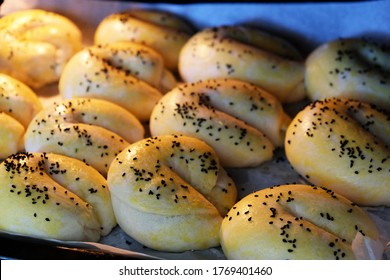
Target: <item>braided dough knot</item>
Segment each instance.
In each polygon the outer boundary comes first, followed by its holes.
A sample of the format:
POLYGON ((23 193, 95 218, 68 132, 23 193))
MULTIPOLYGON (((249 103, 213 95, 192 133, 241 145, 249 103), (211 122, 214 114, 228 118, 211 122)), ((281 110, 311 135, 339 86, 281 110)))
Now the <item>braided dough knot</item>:
POLYGON ((223 220, 221 228, 221 246, 228 259, 353 259, 361 257, 366 249, 358 242, 359 238, 363 237, 374 246, 382 249, 375 248, 378 258, 382 258, 383 247, 380 243, 377 229, 375 224, 364 210, 351 201, 327 188, 299 184, 297 185, 285 185, 266 188, 248 195, 235 204, 223 220))
POLYGON ((329 42, 323 44, 313 51, 309 56, 306 61, 305 81, 308 97, 312 100, 331 98, 337 97, 354 99, 373 104, 386 110, 390 110, 390 82, 389 78, 390 66, 390 50, 376 43, 361 39, 350 39, 342 39, 329 42))
POLYGON ((181 48, 190 37, 193 32, 192 28, 187 21, 177 15, 164 11, 141 9, 135 9, 119 13, 111 14, 101 21, 96 30, 94 40, 95 44, 103 44, 121 41, 129 41, 142 44, 155 50, 163 56, 165 66, 172 71, 176 71, 178 66, 178 58, 181 48))

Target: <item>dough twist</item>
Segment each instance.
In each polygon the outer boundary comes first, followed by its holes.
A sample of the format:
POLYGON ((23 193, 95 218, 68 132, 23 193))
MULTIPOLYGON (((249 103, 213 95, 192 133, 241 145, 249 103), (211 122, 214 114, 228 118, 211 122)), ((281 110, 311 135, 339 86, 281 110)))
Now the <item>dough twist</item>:
POLYGON ((142 45, 128 42, 119 42, 86 48, 73 56, 67 64, 60 79, 59 88, 61 96, 67 99, 77 97, 101 98, 115 103, 123 107, 128 110, 143 122, 149 119, 152 109, 165 92, 173 88, 176 84, 176 80, 172 74, 165 68, 160 54, 149 48, 142 45))
POLYGON ((193 33, 193 28, 186 20, 172 13, 164 11, 141 9, 135 9, 119 13, 112 14, 104 18, 97 27, 94 38, 95 44, 109 43, 119 41, 130 41, 143 44, 154 49, 163 56, 166 67, 173 71, 177 70, 179 53, 182 47, 193 33))
POLYGON ((314 50, 309 56, 306 61, 305 81, 308 97, 314 100, 337 97, 355 99, 372 104, 390 111, 390 82, 389 78, 390 66, 390 53, 388 49, 384 48, 377 44, 361 39, 341 39, 323 44, 314 50))

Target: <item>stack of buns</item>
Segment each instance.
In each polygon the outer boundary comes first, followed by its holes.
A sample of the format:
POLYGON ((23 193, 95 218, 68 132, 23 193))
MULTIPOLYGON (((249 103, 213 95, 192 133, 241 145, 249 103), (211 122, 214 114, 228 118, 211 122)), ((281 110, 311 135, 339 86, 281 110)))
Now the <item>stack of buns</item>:
POLYGON ((390 206, 390 120, 388 111, 390 107, 389 85, 387 75, 390 53, 371 42, 352 38, 325 43, 306 56, 284 38, 247 25, 216 26, 197 30, 185 19, 172 13, 154 10, 131 10, 108 15, 96 26, 93 45, 82 46, 82 32, 72 21, 56 13, 36 9, 17 12, 0 18, 0 36, 5 43, 0 52, 1 130, 0 201, 7 206, 6 218, 1 220, 0 229, 39 237, 66 240, 98 241, 117 225, 128 235, 144 245, 156 250, 178 252, 220 247, 227 259, 351 259, 360 258, 357 237, 380 243, 377 226, 361 206, 390 206), (276 150, 283 150, 293 170, 301 176, 305 183, 264 186, 260 181, 251 195, 240 195, 235 181, 226 169, 255 168, 272 160, 276 150), (59 100, 43 106, 33 89, 57 83, 59 100), (288 113, 289 104, 300 106, 297 114, 288 113))

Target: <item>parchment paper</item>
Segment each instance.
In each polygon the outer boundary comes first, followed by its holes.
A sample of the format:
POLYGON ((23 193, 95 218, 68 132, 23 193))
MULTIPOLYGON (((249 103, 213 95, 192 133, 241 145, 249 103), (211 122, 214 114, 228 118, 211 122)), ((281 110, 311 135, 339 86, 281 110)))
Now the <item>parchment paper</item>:
MULTIPOLYGON (((205 27, 246 23, 254 24, 263 29, 282 36, 289 40, 294 44, 306 55, 318 45, 337 38, 356 37, 371 37, 386 42, 390 42, 390 1, 362 1, 342 3, 280 3, 276 4, 266 3, 230 3, 168 4, 164 3, 156 4, 133 2, 82 0, 5 0, 0 10, 0 14, 6 14, 19 9, 38 8, 57 12, 66 16, 75 22, 83 30, 83 41, 86 46, 91 45, 94 32, 99 22, 107 15, 133 8, 150 8, 167 10, 182 16, 192 23, 197 30, 205 27)), ((236 183, 240 198, 254 191, 278 184, 295 183, 305 183, 304 179, 294 172, 286 158, 282 149, 276 151, 273 160, 255 168, 245 169, 229 169, 228 171, 236 183)), ((219 247, 203 251, 190 251, 182 253, 173 253, 159 252, 146 248, 125 234, 120 228, 116 227, 108 236, 101 239, 101 243, 123 249, 139 252, 166 259, 226 259, 219 247)), ((380 246, 384 247, 383 259, 390 259, 390 208, 382 207, 364 207, 376 223, 380 231, 380 246)), ((37 91, 45 105, 59 99, 57 85, 51 85, 37 91)), ((302 102, 285 108, 292 115, 306 104, 302 102)), ((368 252, 361 252, 361 258, 371 258, 369 251, 372 245, 368 244, 368 252)))

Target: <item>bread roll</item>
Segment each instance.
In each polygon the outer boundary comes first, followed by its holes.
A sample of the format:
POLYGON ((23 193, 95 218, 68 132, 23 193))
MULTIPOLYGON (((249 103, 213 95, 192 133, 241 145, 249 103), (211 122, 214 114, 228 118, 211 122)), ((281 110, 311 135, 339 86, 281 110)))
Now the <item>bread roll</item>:
POLYGON ((172 71, 176 71, 178 66, 178 59, 179 53, 183 45, 190 37, 193 33, 193 28, 187 21, 179 16, 167 11, 163 11, 147 9, 135 9, 109 15, 100 22, 96 30, 94 38, 95 44, 102 44, 120 41, 129 41, 146 45, 154 49, 162 55, 165 63, 166 67, 172 71))
POLYGON ((130 111, 133 114, 142 122, 149 120, 152 109, 165 92, 176 86, 176 78, 165 67, 161 55, 152 49, 139 44, 128 42, 117 42, 115 43, 93 46, 84 49, 73 56, 67 64, 60 79, 59 85, 59 89, 61 96, 67 99, 78 97, 86 97, 104 99, 115 103, 130 111))
POLYGON ((152 136, 177 133, 201 139, 214 148, 224 167, 234 167, 239 168, 256 166, 271 159, 275 148, 283 146, 284 142, 285 131, 291 119, 284 111, 280 102, 272 95, 249 83, 231 79, 212 79, 191 83, 185 83, 178 86, 161 98, 153 110, 150 121, 150 130, 152 136))
POLYGON ((98 241, 102 235, 107 235, 116 225, 116 220, 113 211, 109 191, 106 180, 95 169, 76 159, 55 154, 35 153, 19 153, 10 156, 0 164, 0 202, 3 216, 0 220, 0 229, 5 231, 43 238, 52 238, 61 240, 84 241, 98 241))
POLYGON ((305 82, 308 96, 312 101, 320 99, 324 99, 336 97, 355 99, 378 106, 390 111, 390 81, 388 77, 390 70, 390 51, 382 46, 363 39, 351 39, 340 39, 325 43, 317 47, 309 56, 306 61, 305 82))
POLYGON ((182 48, 179 58, 179 69, 180 75, 185 82, 194 82, 207 79, 222 78, 238 79, 255 84, 277 97, 283 103, 289 103, 301 100, 305 97, 304 80, 304 62, 302 57, 293 45, 283 39, 269 34, 249 26, 221 26, 212 28, 205 28, 191 37, 182 48))
POLYGON ((330 190, 323 187, 304 185, 283 185, 260 190, 248 195, 235 204, 223 220, 220 233, 222 249, 228 259, 312 259, 316 260, 325 259, 356 259, 355 251, 361 248, 352 248, 355 238, 362 235, 367 239, 378 242, 378 232, 375 224, 364 210, 354 203, 330 190))
POLYGON ((219 230, 222 218, 236 201, 237 191, 233 181, 219 164, 219 160, 213 149, 201 140, 185 136, 167 135, 158 137, 147 138, 132 144, 120 153, 110 166, 107 179, 109 186, 114 210, 119 226, 129 235, 144 245, 152 249, 173 252, 180 252, 188 250, 201 250, 219 246, 219 230))
POLYGON ((287 130, 285 148, 287 158, 295 170, 311 183, 329 188, 358 204, 368 206, 390 205, 390 117, 367 103, 353 100, 334 98, 313 102, 296 115, 287 130))
POLYGON ((68 100, 64 100, 47 107, 37 114, 30 124, 25 135, 25 149, 29 152, 48 152, 60 154, 79 159, 97 169, 102 175, 106 176, 109 167, 113 159, 126 147, 131 143, 138 141, 144 137, 144 128, 137 118, 125 109, 111 102, 99 99, 77 98, 68 100))

